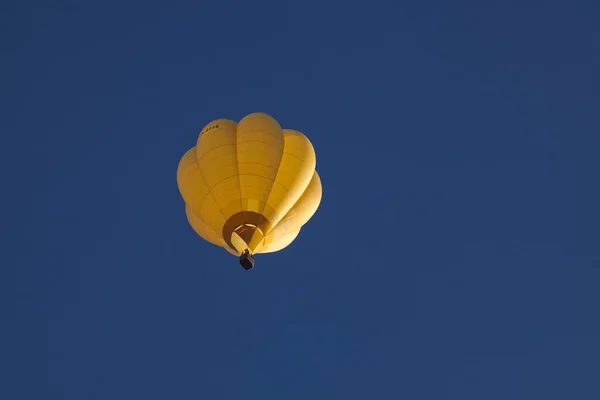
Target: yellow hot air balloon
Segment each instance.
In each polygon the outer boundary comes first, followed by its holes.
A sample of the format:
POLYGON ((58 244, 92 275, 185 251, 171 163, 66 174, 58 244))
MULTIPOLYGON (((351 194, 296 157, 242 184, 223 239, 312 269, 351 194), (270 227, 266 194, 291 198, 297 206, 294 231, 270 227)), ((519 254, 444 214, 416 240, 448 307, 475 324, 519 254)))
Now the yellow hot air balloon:
POLYGON ((322 195, 321 181, 315 169, 316 158, 313 146, 307 137, 298 131, 282 128, 275 119, 265 113, 251 113, 237 122, 227 119, 214 120, 201 130, 196 145, 184 154, 178 165, 177 181, 180 192, 185 202, 185 208, 188 221, 197 234, 209 242, 222 247, 230 253, 240 257, 240 263, 247 271, 254 266, 253 255, 278 251, 288 246, 298 235, 302 227, 315 213, 320 203, 322 195))

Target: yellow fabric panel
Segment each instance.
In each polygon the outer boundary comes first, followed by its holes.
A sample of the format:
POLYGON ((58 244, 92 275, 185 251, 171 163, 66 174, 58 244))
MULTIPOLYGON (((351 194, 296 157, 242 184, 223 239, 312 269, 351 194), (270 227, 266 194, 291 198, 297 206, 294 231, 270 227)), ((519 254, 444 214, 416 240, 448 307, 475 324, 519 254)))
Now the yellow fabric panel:
POLYGON ((270 253, 278 251, 283 249, 291 244, 296 238, 299 234, 299 231, 283 232, 276 227, 271 231, 269 239, 265 238, 265 243, 262 247, 258 249, 258 253, 270 253), (267 246, 267 239, 270 242, 267 246))
POLYGON ((298 200, 309 184, 314 173, 316 162, 316 156, 312 145, 308 138, 300 132, 294 130, 284 129, 284 150, 274 185, 267 201, 267 206, 262 214, 274 225, 278 223, 298 200))
POLYGON ((237 124, 233 121, 225 119, 220 119, 211 122, 204 127, 198 139, 196 148, 197 160, 202 175, 220 211, 225 219, 242 210, 240 186, 236 147, 236 130, 237 124))
POLYGON ((284 224, 289 224, 289 230, 299 230, 303 225, 307 223, 317 210, 322 198, 322 189, 320 177, 316 171, 314 171, 313 176, 308 186, 299 199, 277 226, 284 224))
MULTIPOLYGON (((186 152, 178 164, 177 178, 179 190, 186 203, 186 208, 206 226, 206 228, 216 233, 221 237, 220 233, 225 220, 210 193, 209 188, 204 179, 196 159, 196 148, 194 147, 186 152)), ((195 230, 199 226, 192 226, 195 230)), ((188 214, 188 221, 191 222, 188 214)), ((201 232, 206 231, 203 228, 201 232)))
POLYGON ((257 248, 257 253, 267 253, 280 250, 288 246, 297 236, 301 228, 315 213, 320 203, 322 196, 322 188, 320 178, 315 170, 309 184, 296 203, 265 238, 261 247, 257 248))
POLYGON ((191 206, 193 212, 203 220, 209 228, 216 232, 221 233, 226 220, 219 206, 216 202, 212 195, 208 195, 202 200, 195 201, 191 206))
POLYGON ((188 221, 190 225, 194 230, 197 234, 209 242, 215 245, 220 246, 224 246, 225 244, 220 234, 211 229, 199 216, 195 215, 193 211, 190 206, 186 204, 185 210, 188 221))
POLYGON ((198 136, 196 150, 198 159, 200 159, 206 154, 215 148, 223 145, 227 146, 232 144, 232 135, 235 135, 237 124, 236 122, 228 119, 218 119, 209 123, 203 128, 198 136), (219 132, 221 134, 214 134, 219 132))
POLYGON ((250 252, 255 253, 257 249, 261 246, 264 240, 264 236, 261 231, 255 231, 253 235, 247 246, 250 252))
POLYGON ((179 163, 177 171, 177 182, 180 193, 187 204, 192 204, 196 198, 204 199, 209 192, 208 188, 205 183, 196 160, 196 150, 194 146, 184 154, 179 163))
POLYGON ((248 248, 247 244, 235 231, 231 236, 231 241, 236 250, 241 254, 243 252, 248 248))
MULTIPOLYGON (((262 242, 260 247, 255 251, 258 253, 266 253, 280 250, 289 245, 299 233, 300 229, 299 224, 295 224, 294 218, 288 216, 288 218, 279 222, 279 224, 272 229, 262 242)), ((295 215, 295 211, 292 209, 288 214, 295 215)))
POLYGON ((240 177, 242 205, 244 210, 258 207, 258 213, 262 212, 270 193, 278 171, 284 148, 284 134, 278 122, 267 114, 261 113, 251 113, 239 121, 237 128, 237 152, 240 177))

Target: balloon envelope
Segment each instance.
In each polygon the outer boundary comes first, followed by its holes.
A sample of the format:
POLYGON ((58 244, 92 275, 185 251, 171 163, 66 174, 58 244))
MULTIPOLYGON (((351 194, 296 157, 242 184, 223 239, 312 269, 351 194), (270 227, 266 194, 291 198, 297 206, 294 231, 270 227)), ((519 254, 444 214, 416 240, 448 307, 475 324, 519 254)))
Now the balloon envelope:
POLYGON ((180 192, 185 202, 185 210, 188 221, 197 234, 209 242, 222 247, 233 255, 276 252, 285 248, 297 237, 301 229, 315 213, 321 201, 322 189, 320 178, 316 171, 316 158, 313 146, 305 135, 295 130, 281 128, 275 119, 265 113, 251 113, 237 122, 226 119, 213 120, 201 130, 196 145, 187 151, 180 160, 177 173, 177 181, 180 192))

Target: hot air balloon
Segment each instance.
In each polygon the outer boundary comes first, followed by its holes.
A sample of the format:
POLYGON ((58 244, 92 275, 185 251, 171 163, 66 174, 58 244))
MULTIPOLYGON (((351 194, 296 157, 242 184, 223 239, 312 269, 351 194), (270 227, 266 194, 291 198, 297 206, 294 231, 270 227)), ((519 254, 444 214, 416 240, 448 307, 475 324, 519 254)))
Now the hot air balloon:
POLYGON ((185 210, 188 222, 200 237, 238 257, 243 268, 248 271, 254 267, 254 255, 279 251, 291 244, 302 228, 316 212, 322 197, 321 181, 316 171, 316 158, 313 146, 305 135, 295 130, 283 129, 273 117, 263 113, 251 113, 237 122, 227 119, 218 119, 209 123, 201 130, 196 145, 187 151, 180 160, 177 172, 177 181, 180 193, 185 203, 185 210))

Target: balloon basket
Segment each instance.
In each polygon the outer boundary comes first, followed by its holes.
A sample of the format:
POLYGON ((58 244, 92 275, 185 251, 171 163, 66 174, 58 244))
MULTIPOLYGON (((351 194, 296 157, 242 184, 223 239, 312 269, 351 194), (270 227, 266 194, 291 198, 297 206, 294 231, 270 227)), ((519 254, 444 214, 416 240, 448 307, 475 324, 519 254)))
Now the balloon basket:
POLYGON ((240 257, 240 265, 247 271, 253 268, 254 264, 254 260, 251 254, 250 254, 247 249, 240 257))

